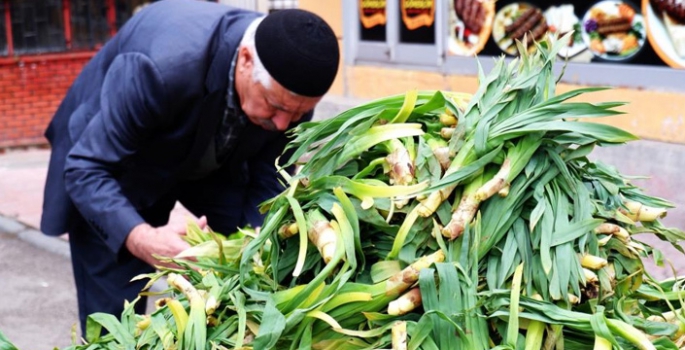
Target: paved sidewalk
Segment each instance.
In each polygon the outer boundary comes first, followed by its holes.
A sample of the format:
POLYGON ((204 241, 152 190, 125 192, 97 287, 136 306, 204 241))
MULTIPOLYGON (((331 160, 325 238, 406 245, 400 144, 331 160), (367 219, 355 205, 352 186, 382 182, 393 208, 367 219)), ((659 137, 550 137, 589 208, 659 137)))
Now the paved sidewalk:
POLYGON ((47 165, 50 154, 49 149, 32 149, 24 150, 8 151, 0 156, 0 212, 3 216, 15 219, 33 228, 39 228, 42 204, 44 184, 47 172, 47 165))
POLYGON ((24 240, 27 237, 45 237, 38 232, 28 233, 23 237, 10 233, 3 233, 0 228, 0 286, 2 286, 2 295, 0 299, 0 330, 21 350, 45 350, 71 345, 71 329, 78 321, 76 295, 70 261, 64 255, 65 251, 57 253, 44 250, 45 246, 60 246, 66 248, 67 243, 55 238, 48 238, 48 244, 24 240), (51 242, 61 243, 55 245, 51 242))

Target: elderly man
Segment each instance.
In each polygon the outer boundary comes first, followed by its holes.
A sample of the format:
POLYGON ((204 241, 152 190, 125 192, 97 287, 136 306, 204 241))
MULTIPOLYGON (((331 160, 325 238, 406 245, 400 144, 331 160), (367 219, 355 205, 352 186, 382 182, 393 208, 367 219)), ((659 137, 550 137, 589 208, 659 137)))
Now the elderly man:
MULTIPOLYGON (((287 142, 284 132, 299 122, 311 119, 313 109, 332 84, 339 64, 338 42, 331 28, 319 16, 303 10, 283 10, 266 16, 213 3, 187 0, 168 0, 155 3, 138 12, 93 58, 75 81, 45 132, 53 147, 46 186, 41 229, 48 235, 69 234, 82 331, 88 315, 94 312, 121 313, 124 301, 135 299, 144 282, 129 282, 137 274, 152 272, 157 261, 153 255, 173 256, 188 246, 180 237, 185 231, 168 224, 170 212, 177 200, 200 218, 200 225, 208 225, 220 232, 233 232, 238 226, 262 224, 257 204, 281 191, 274 164, 287 142)), ((145 312, 145 299, 136 305, 138 313, 145 312)))

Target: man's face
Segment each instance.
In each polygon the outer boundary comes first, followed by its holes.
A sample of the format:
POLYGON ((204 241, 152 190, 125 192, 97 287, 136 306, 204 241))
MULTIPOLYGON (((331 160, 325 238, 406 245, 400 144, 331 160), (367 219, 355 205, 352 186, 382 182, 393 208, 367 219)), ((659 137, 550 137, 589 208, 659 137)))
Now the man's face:
POLYGON ((252 80, 252 71, 253 67, 252 54, 248 48, 242 47, 239 52, 235 79, 236 91, 240 99, 241 108, 253 124, 261 126, 264 130, 277 131, 283 131, 287 129, 290 123, 300 120, 304 114, 314 109, 322 97, 310 97, 294 95, 272 79, 270 89, 265 88, 261 83, 252 80))

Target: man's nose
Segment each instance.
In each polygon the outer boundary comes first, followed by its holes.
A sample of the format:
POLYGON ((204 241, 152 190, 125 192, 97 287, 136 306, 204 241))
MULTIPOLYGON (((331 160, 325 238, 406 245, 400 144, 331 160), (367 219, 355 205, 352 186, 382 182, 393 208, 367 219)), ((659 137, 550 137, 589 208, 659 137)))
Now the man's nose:
POLYGON ((291 119, 291 117, 290 113, 284 112, 282 111, 278 111, 274 116, 272 119, 273 124, 274 124, 279 131, 283 131, 286 130, 290 123, 291 119))

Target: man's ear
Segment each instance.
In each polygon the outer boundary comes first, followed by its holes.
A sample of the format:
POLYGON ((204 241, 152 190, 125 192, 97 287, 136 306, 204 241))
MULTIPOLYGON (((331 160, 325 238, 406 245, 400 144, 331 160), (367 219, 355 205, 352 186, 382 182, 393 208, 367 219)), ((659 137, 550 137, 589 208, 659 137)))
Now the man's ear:
POLYGON ((239 50, 238 55, 239 55, 237 65, 238 63, 238 69, 239 71, 251 69, 254 62, 253 61, 253 54, 249 48, 245 46, 241 46, 239 50))

